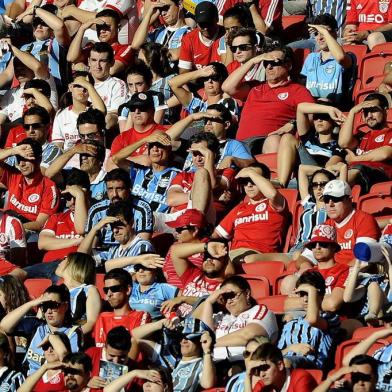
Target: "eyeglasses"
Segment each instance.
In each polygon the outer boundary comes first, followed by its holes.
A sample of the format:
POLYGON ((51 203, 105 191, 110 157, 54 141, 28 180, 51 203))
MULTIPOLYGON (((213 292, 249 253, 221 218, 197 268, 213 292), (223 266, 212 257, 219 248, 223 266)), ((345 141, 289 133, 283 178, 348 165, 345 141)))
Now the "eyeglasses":
POLYGON ((96 139, 101 136, 101 133, 98 131, 90 133, 87 134, 83 134, 79 133, 79 138, 83 140, 87 139, 92 140, 96 139))
POLYGON ((59 308, 62 304, 61 302, 53 301, 46 301, 41 304, 41 306, 42 312, 45 313, 48 309, 55 310, 59 309, 59 308))
POLYGON ((41 346, 41 347, 43 351, 46 351, 50 348, 52 348, 52 345, 48 342, 42 345, 41 346))
POLYGON ((77 375, 82 376, 84 375, 84 371, 81 369, 77 369, 69 367, 67 367, 63 369, 63 374, 66 375, 77 375))
POLYGON ((319 241, 310 243, 307 245, 310 250, 311 248, 311 250, 316 248, 316 247, 318 243, 319 247, 326 248, 330 247, 331 243, 327 242, 319 241))
POLYGON ((241 44, 239 45, 231 45, 230 47, 230 51, 231 49, 232 53, 236 53, 238 49, 241 51, 248 51, 253 49, 253 46, 250 44, 241 44))
POLYGON ((187 230, 191 230, 194 228, 191 226, 185 226, 181 227, 175 228, 175 230, 179 235, 182 231, 187 230))
POLYGON ((242 177, 237 179, 239 185, 242 186, 247 186, 250 182, 250 184, 255 185, 255 184, 251 178, 247 177, 242 178, 242 177))
POLYGON ((338 203, 344 201, 346 198, 346 196, 341 197, 337 197, 329 195, 324 195, 323 198, 324 203, 328 204, 331 200, 334 203, 338 203))
POLYGON ((23 124, 23 126, 24 130, 28 131, 31 127, 33 130, 37 130, 39 129, 44 125, 41 123, 33 123, 31 124, 23 124))
POLYGON ((214 117, 210 118, 206 117, 202 120, 204 120, 204 124, 207 124, 209 122, 213 122, 223 124, 224 122, 224 120, 220 117, 214 117))
POLYGON ((222 297, 223 302, 227 302, 229 300, 237 299, 243 292, 244 291, 240 291, 238 292, 228 292, 221 294, 221 299, 222 297))
POLYGON ((315 121, 319 120, 324 121, 331 121, 331 117, 327 114, 323 113, 317 113, 313 115, 313 120, 315 121))
POLYGON ((329 181, 326 181, 322 182, 312 182, 311 185, 313 189, 316 189, 320 187, 320 188, 324 188, 328 182, 329 181))
POLYGON ((367 374, 360 372, 355 372, 351 373, 351 378, 352 384, 355 384, 360 381, 369 382, 372 380, 372 376, 371 374, 367 374))
POLYGON ((282 60, 280 59, 278 60, 264 60, 263 63, 265 68, 269 67, 268 66, 274 67, 281 66, 282 66, 286 63, 282 60))
POLYGON ((166 12, 170 9, 170 5, 165 5, 161 7, 159 7, 159 13, 166 12))
POLYGON ((257 367, 252 369, 252 373, 256 375, 260 374, 260 372, 264 372, 269 370, 271 367, 271 365, 267 364, 261 364, 261 365, 257 367))
POLYGON ((119 285, 115 285, 107 287, 103 287, 103 290, 105 294, 108 294, 109 290, 113 293, 121 292, 122 291, 125 289, 125 286, 120 284, 119 285))

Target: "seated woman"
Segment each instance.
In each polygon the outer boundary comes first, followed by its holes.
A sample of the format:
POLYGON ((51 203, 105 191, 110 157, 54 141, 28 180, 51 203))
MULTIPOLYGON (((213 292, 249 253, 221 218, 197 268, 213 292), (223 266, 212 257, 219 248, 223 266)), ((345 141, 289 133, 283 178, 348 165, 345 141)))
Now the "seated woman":
POLYGON ((70 311, 75 324, 80 325, 84 334, 91 332, 99 316, 101 308, 101 298, 98 289, 94 286, 96 278, 95 262, 91 255, 78 252, 72 252, 61 262, 56 270, 56 274, 64 279, 64 283, 68 288, 70 295, 70 311))
POLYGON ((134 310, 144 311, 150 314, 152 319, 154 320, 162 318, 161 307, 162 303, 175 297, 179 294, 179 289, 176 287, 166 283, 162 283, 162 279, 158 279, 160 274, 163 279, 161 270, 154 268, 148 268, 141 264, 135 264, 134 269, 135 273, 134 277, 135 281, 132 287, 132 291, 129 300, 130 307, 134 310))
POLYGON ((221 288, 212 294, 194 311, 193 316, 202 321, 216 333, 216 342, 214 350, 214 359, 219 369, 227 370, 240 362, 240 365, 243 364, 244 357, 243 355, 245 347, 250 338, 258 336, 264 336, 269 338, 272 342, 276 341, 278 334, 278 328, 275 316, 265 305, 258 305, 255 300, 251 297, 251 290, 249 284, 246 279, 240 276, 231 276, 223 281, 221 288), (223 305, 223 311, 216 313, 214 311, 214 304, 219 304, 223 305))
POLYGON ((25 336, 29 339, 29 343, 27 353, 24 362, 28 369, 27 374, 31 375, 39 369, 44 360, 44 350, 39 346, 45 336, 56 331, 65 333, 70 341, 72 352, 78 352, 82 345, 82 331, 77 325, 73 325, 70 310, 70 297, 69 292, 65 285, 56 286, 52 285, 47 288, 42 296, 24 304, 7 314, 0 322, 0 327, 7 335, 16 336, 25 336), (39 311, 36 317, 25 317, 35 307, 39 307, 39 311))
POLYGON ((69 339, 64 333, 59 332, 55 332, 52 334, 47 335, 39 345, 44 350, 45 363, 33 374, 29 376, 18 390, 18 392, 27 392, 34 391, 41 392, 48 391, 53 392, 60 391, 64 391, 64 375, 60 368, 61 361, 71 350, 69 339))

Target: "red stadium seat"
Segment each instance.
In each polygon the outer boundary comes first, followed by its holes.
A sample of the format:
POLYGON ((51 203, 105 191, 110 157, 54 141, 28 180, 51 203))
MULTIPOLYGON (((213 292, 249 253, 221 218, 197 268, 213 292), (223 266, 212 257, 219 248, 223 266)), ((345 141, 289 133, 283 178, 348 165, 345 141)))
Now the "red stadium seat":
POLYGON ((264 164, 270 168, 271 172, 271 178, 275 178, 277 174, 277 153, 271 153, 267 154, 259 154, 255 156, 255 159, 259 162, 264 164))
POLYGON ((45 289, 52 285, 52 281, 50 279, 42 278, 34 278, 32 279, 26 279, 24 282, 25 287, 26 287, 29 294, 30 298, 34 299, 39 297, 44 293, 45 289))
POLYGON ((287 202, 289 210, 290 211, 293 216, 294 214, 299 194, 297 190, 295 189, 279 189, 279 191, 285 198, 287 202))
POLYGON ((292 42, 302 38, 306 32, 306 25, 304 22, 307 16, 303 15, 292 15, 288 16, 282 16, 282 23, 284 31, 283 32, 284 40, 288 42, 292 42))
POLYGON ((371 188, 369 193, 374 194, 379 194, 379 193, 383 194, 392 195, 392 181, 386 181, 388 182, 377 183, 379 184, 374 184, 371 188))
POLYGON ((285 270, 285 263, 281 261, 257 261, 250 263, 242 263, 242 267, 245 273, 250 275, 259 276, 267 278, 270 284, 271 288, 274 287, 275 281, 285 270))
POLYGON ((360 185, 354 185, 352 188, 352 199, 354 203, 358 203, 358 202, 360 195, 361 189, 360 185))
POLYGON ((306 371, 312 375, 315 380, 316 380, 317 384, 319 384, 321 383, 323 378, 323 374, 322 370, 316 369, 306 369, 306 371))
POLYGON ((367 45, 343 45, 343 48, 346 53, 350 52, 354 54, 356 57, 358 66, 361 64, 362 60, 365 56, 367 53, 368 48, 367 45))
POLYGON ((102 299, 105 299, 106 297, 106 296, 103 290, 104 284, 104 278, 105 274, 96 274, 96 284, 95 284, 100 294, 102 299))
POLYGON ((391 52, 392 52, 392 44, 391 42, 387 42, 385 43, 379 44, 373 47, 371 51, 371 53, 391 52))
POLYGON ((388 194, 380 193, 369 193, 371 194, 364 195, 359 198, 357 208, 358 209, 368 213, 372 215, 376 218, 386 217, 387 216, 392 215, 392 199, 389 192, 388 194))
POLYGON ((352 338, 362 340, 368 337, 373 333, 384 328, 385 327, 377 328, 367 326, 365 327, 357 328, 354 332, 352 338))
POLYGON ((360 81, 361 79, 362 87, 366 85, 368 80, 372 78, 375 75, 381 75, 384 71, 384 67, 387 62, 392 61, 392 52, 384 52, 380 53, 371 53, 365 56, 362 61, 361 65, 361 69, 359 77, 360 81))
POLYGON ((282 21, 283 29, 285 30, 292 26, 296 24, 304 24, 306 17, 306 15, 290 15, 288 16, 284 16, 282 17, 282 21))
POLYGON ((257 298, 269 296, 269 282, 267 278, 258 276, 245 274, 241 274, 240 276, 244 277, 248 282, 251 288, 251 293, 252 297, 256 299, 257 298))
POLYGON ((276 314, 283 314, 284 312, 284 304, 287 297, 287 295, 275 295, 266 297, 258 298, 257 297, 257 302, 264 305, 276 314))

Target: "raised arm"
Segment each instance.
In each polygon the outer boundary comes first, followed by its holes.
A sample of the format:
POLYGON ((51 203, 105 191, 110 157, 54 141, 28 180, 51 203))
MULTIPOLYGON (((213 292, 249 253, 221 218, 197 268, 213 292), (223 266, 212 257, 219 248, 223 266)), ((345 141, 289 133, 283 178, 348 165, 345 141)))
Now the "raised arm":
POLYGON ((48 11, 38 7, 35 11, 36 16, 42 19, 53 31, 56 39, 61 46, 68 46, 70 42, 70 38, 67 30, 62 20, 54 14, 48 11))
POLYGON ((359 104, 354 106, 349 112, 346 120, 343 124, 340 130, 339 135, 338 143, 341 148, 353 149, 357 147, 358 141, 353 134, 354 129, 354 124, 355 116, 363 110, 363 108, 373 106, 370 101, 364 101, 359 104))
POLYGON ((40 106, 44 108, 50 115, 53 118, 55 114, 55 111, 49 99, 37 89, 35 88, 27 88, 29 89, 24 89, 23 93, 32 95, 35 99, 37 107, 38 106, 40 106))
POLYGON ((132 265, 141 264, 148 268, 162 268, 164 264, 165 259, 161 257, 157 254, 150 253, 142 255, 122 257, 106 261, 105 265, 105 269, 107 272, 115 268, 123 268, 132 265))
POLYGON ((344 290, 343 297, 344 302, 348 303, 355 302, 361 298, 364 293, 365 288, 361 287, 357 288, 358 277, 360 270, 360 261, 356 258, 354 265, 350 270, 346 286, 344 290))
POLYGON ((71 43, 67 54, 67 61, 71 63, 83 62, 84 58, 83 59, 82 48, 82 43, 85 32, 90 28, 96 23, 96 19, 94 18, 95 19, 91 19, 85 23, 82 24, 78 30, 71 43))

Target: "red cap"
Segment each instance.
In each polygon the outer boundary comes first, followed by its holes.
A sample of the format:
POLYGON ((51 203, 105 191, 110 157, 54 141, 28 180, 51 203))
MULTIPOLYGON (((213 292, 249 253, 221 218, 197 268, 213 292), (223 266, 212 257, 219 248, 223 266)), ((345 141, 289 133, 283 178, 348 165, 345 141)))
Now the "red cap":
POLYGON ((310 241, 305 245, 306 247, 311 243, 321 242, 328 243, 332 243, 336 244, 339 249, 341 247, 340 246, 337 242, 337 238, 336 231, 335 227, 325 224, 320 224, 322 225, 318 225, 313 229, 310 241))
POLYGON ((187 209, 184 213, 179 216, 175 221, 170 221, 165 223, 170 227, 175 228, 185 227, 188 226, 193 226, 199 228, 199 229, 203 227, 207 224, 203 213, 196 209, 187 209))

